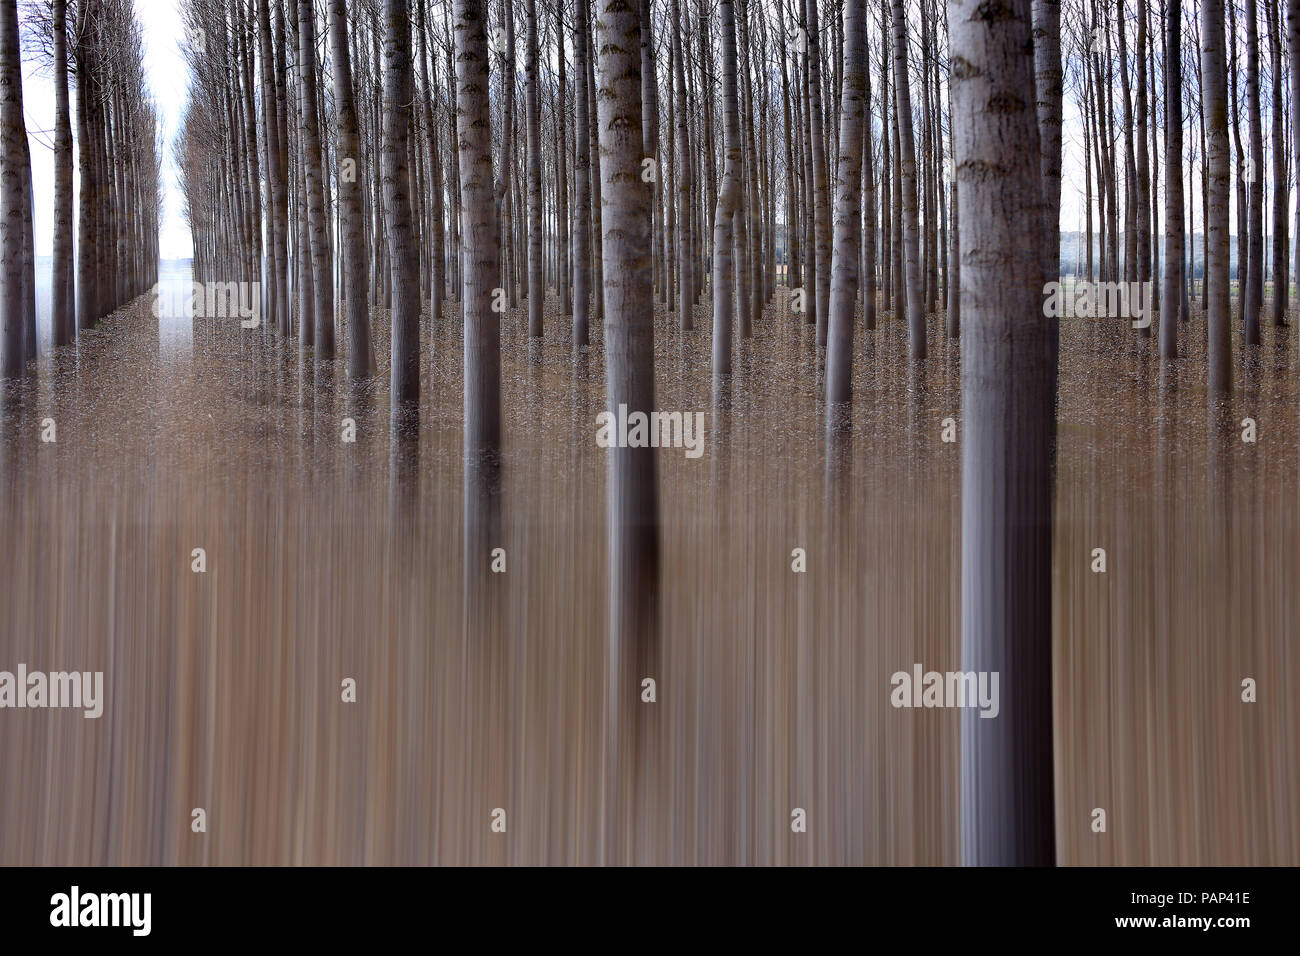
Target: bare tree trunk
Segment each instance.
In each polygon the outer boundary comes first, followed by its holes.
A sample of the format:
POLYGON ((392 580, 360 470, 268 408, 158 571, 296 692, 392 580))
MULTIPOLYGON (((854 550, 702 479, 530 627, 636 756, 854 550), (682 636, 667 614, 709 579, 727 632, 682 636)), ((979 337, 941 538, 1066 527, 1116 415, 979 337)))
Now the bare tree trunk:
POLYGON ((299 24, 299 72, 303 108, 301 119, 301 151, 305 184, 313 284, 314 340, 315 356, 319 359, 332 359, 334 355, 334 324, 332 268, 321 161, 322 154, 318 104, 315 23, 313 0, 298 0, 299 24))
POLYGON ((864 326, 867 331, 875 331, 877 318, 877 193, 875 185, 875 161, 872 131, 872 101, 870 45, 868 41, 866 28, 869 14, 865 7, 863 13, 863 35, 864 41, 863 64, 865 117, 862 124, 863 154, 862 172, 864 216, 863 244, 864 248, 862 257, 864 273, 862 277, 864 326))
MULTIPOLYGON (((811 155, 813 190, 813 222, 815 249, 815 292, 817 335, 818 344, 825 344, 829 301, 831 242, 830 215, 828 193, 828 168, 825 146, 820 40, 816 0, 803 0, 805 11, 811 133, 811 155)), ((738 149, 736 161, 739 170, 740 157, 738 149)))
POLYGON ((1202 0, 1201 51, 1204 114, 1206 123, 1206 165, 1209 190, 1205 213, 1207 240, 1207 255, 1205 265, 1208 339, 1209 389, 1214 396, 1231 392, 1232 381, 1230 326, 1229 260, 1230 252, 1229 221, 1229 194, 1231 183, 1229 155, 1224 34, 1224 0, 1202 0))
POLYGON ((77 132, 78 164, 81 180, 78 198, 78 234, 76 250, 77 325, 79 329, 90 329, 99 318, 96 268, 97 248, 95 240, 97 233, 98 196, 97 169, 93 125, 95 121, 96 106, 91 77, 94 52, 91 34, 92 22, 86 5, 80 3, 77 8, 77 41, 74 52, 77 80, 77 132))
POLYGON ((584 80, 587 98, 587 109, 590 125, 587 131, 592 173, 590 178, 591 192, 591 212, 594 235, 592 254, 593 296, 594 319, 598 322, 604 319, 604 304, 603 287, 604 259, 602 248, 604 231, 603 224, 602 172, 598 138, 597 95, 595 81, 594 47, 588 42, 588 67, 584 80))
POLYGON ((1273 166, 1273 240, 1272 263, 1273 291, 1271 306, 1271 323, 1277 327, 1285 326, 1289 288, 1286 250, 1290 193, 1286 162, 1287 152, 1284 130, 1283 74, 1279 17, 1279 5, 1277 0, 1266 0, 1272 87, 1271 120, 1271 143, 1273 166))
POLYGON ((27 311, 24 264, 27 214, 23 211, 29 202, 27 189, 30 173, 23 103, 20 36, 16 0, 0 0, 0 149, 4 158, 0 176, 0 307, 3 311, 2 364, 4 377, 15 376, 23 371, 27 355, 26 339, 27 311))
POLYGON ((741 151, 738 108, 736 32, 733 0, 720 0, 718 11, 721 37, 724 144, 724 169, 722 187, 717 198, 713 234, 713 374, 715 378, 731 374, 732 365, 732 338, 736 309, 733 289, 734 285, 733 222, 741 201, 740 160, 741 151))
POLYGON ((1247 48, 1246 91, 1250 144, 1249 178, 1247 183, 1249 230, 1249 244, 1244 316, 1245 340, 1246 345, 1260 344, 1259 320, 1262 303, 1264 269, 1263 264, 1264 239, 1263 234, 1263 144, 1260 96, 1258 16, 1256 0, 1246 0, 1247 48))
MULTIPOLYGON (((1135 214, 1134 218, 1136 230, 1135 242, 1136 258, 1133 271, 1134 281, 1144 283, 1150 280, 1150 204, 1149 195, 1151 187, 1146 127, 1147 119, 1147 88, 1146 67, 1147 17, 1146 0, 1138 0, 1138 14, 1136 48, 1137 86, 1135 110, 1137 127, 1135 139, 1136 163, 1135 214)), ((1148 339, 1151 335, 1150 323, 1141 323, 1138 329, 1139 337, 1148 339)))
POLYGON ((921 276, 918 201, 917 170, 911 107, 907 24, 904 0, 892 0, 892 13, 894 44, 894 80, 898 129, 899 164, 902 199, 906 300, 909 328, 910 355, 912 359, 924 359, 927 354, 927 339, 921 276))
MULTIPOLYGON (((834 239, 828 323, 829 327, 826 381, 828 406, 850 402, 852 397, 852 366, 855 316, 859 279, 860 232, 862 215, 861 192, 866 59, 865 0, 846 0, 844 11, 845 42, 834 220, 834 239)), ((828 426, 842 425, 828 410, 828 426)))
POLYGON ((691 147, 686 92, 685 68, 681 38, 681 13, 679 0, 672 0, 672 50, 677 128, 675 166, 677 217, 680 233, 677 245, 678 299, 679 324, 682 332, 694 329, 693 300, 692 251, 694 247, 693 218, 691 210, 692 182, 690 166, 691 147))
POLYGON ((569 220, 566 115, 566 74, 563 8, 562 0, 556 0, 556 18, 555 23, 558 67, 556 119, 558 148, 556 152, 557 168, 556 182, 557 262, 557 288, 559 293, 561 316, 569 316, 572 310, 571 285, 567 280, 567 270, 569 255, 569 220))
MULTIPOLYGON (((543 308, 545 297, 542 256, 542 202, 540 136, 539 61, 539 45, 536 0, 526 0, 525 102, 525 121, 527 144, 528 242, 528 293, 529 335, 535 339, 543 335, 543 308)), ((502 176, 510 175, 507 169, 502 176)))
POLYGON ((55 130, 54 143, 54 229, 51 286, 51 320, 53 345, 57 347, 75 342, 75 293, 73 283, 73 151, 68 80, 66 0, 54 0, 52 14, 54 41, 55 130))
POLYGON ((369 281, 362 225, 361 194, 358 172, 361 156, 348 39, 346 0, 330 0, 329 13, 330 56, 334 82, 338 142, 336 154, 339 160, 338 187, 341 221, 339 235, 346 285, 346 316, 348 339, 348 376, 359 377, 375 374, 376 363, 371 342, 369 316, 369 281))
POLYGON ((411 21, 408 0, 384 0, 383 138, 382 155, 383 199, 392 288, 391 402, 394 412, 418 403, 420 391, 419 341, 420 301, 417 252, 412 217, 409 170, 410 112, 413 108, 413 74, 411 58, 411 21))
POLYGON ((994 18, 972 0, 949 0, 955 161, 961 207, 963 279, 967 291, 962 330, 962 657, 964 671, 999 673, 1003 692, 999 718, 983 720, 976 709, 965 709, 962 719, 962 860, 968 865, 1053 865, 1055 861, 1052 677, 1052 510, 1055 374, 1052 336, 1043 320, 1042 179, 1038 124, 1029 90, 1035 89, 1030 0, 1005 0, 994 18))
MULTIPOLYGON (((1300 170, 1300 0, 1287 0, 1286 15, 1289 80, 1291 135, 1291 164, 1293 169, 1300 170)), ((1293 249, 1293 277, 1296 289, 1300 294, 1300 203, 1297 202, 1294 221, 1295 243, 1293 249)))
MULTIPOLYGON (((1060 236, 1059 229, 1061 194, 1063 82, 1060 31, 1060 0, 1033 0, 1034 59, 1037 120, 1040 137, 1043 214, 1043 231, 1042 254, 1044 283, 1059 281, 1060 276, 1060 236)), ((1059 318, 1044 317, 1052 340, 1052 355, 1056 356, 1059 337, 1059 318)))
POLYGON ((432 0, 420 0, 420 54, 424 117, 429 154, 431 201, 430 213, 432 222, 430 259, 431 319, 435 327, 441 316, 443 304, 446 298, 446 253, 444 183, 439 129, 434 104, 437 95, 430 69, 428 7, 432 0))
POLYGON ((575 156, 575 205, 572 266, 574 295, 573 330, 575 350, 588 345, 591 286, 591 222, 588 212, 591 206, 591 156, 589 138, 590 121, 587 108, 586 79, 591 71, 589 56, 589 0, 576 0, 574 52, 575 59, 574 94, 575 111, 574 132, 575 156))
POLYGON ((1181 0, 1169 0, 1168 18, 1166 22, 1165 93, 1166 162, 1165 167, 1166 208, 1163 311, 1161 317, 1160 340, 1162 358, 1173 360, 1178 356, 1177 331, 1183 300, 1184 243, 1182 161, 1183 148, 1181 0))
MULTIPOLYGON (((602 192, 605 202, 603 238, 607 400, 610 413, 651 414, 655 406, 651 211, 652 189, 641 177, 643 148, 640 48, 640 16, 636 5, 619 0, 601 0, 596 28, 599 57, 599 139, 602 192)), ((610 810, 622 809, 622 794, 634 798, 644 763, 636 700, 641 677, 652 675, 657 654, 659 619, 659 505, 655 450, 648 447, 614 447, 609 450, 608 490, 610 538, 609 743, 606 771, 617 789, 610 810)), ((607 829, 621 843, 633 829, 626 818, 611 817, 618 829, 607 829)), ((608 855, 614 862, 627 857, 621 846, 608 855)), ((722 0, 723 18, 730 18, 730 0, 722 0)), ((734 72, 734 34, 729 58, 734 72)))
POLYGON ((266 130, 268 198, 266 206, 269 211, 267 234, 269 246, 268 259, 272 281, 270 322, 286 337, 292 332, 289 306, 287 175, 282 126, 283 97, 277 86, 277 77, 282 74, 277 69, 273 45, 268 0, 257 0, 258 27, 261 65, 262 113, 266 130))
POLYGON ((499 460, 501 444, 500 351, 499 315, 492 307, 495 290, 499 288, 498 224, 493 197, 492 143, 490 118, 486 12, 483 0, 455 0, 455 52, 457 93, 456 116, 462 211, 464 217, 462 299, 464 315, 465 455, 467 463, 487 464, 499 460))
POLYGON ((500 29, 504 31, 505 49, 502 58, 502 75, 499 81, 502 105, 501 154, 501 172, 494 185, 499 222, 500 281, 507 292, 506 303, 512 309, 518 301, 520 275, 517 262, 512 260, 517 249, 514 239, 516 225, 512 202, 514 189, 516 185, 514 176, 516 144, 515 114, 516 94, 516 36, 514 22, 514 5, 512 0, 501 0, 499 9, 500 29))
POLYGON ((1122 103, 1124 164, 1124 255, 1122 276, 1124 281, 1134 281, 1136 274, 1136 236, 1137 224, 1136 213, 1138 202, 1136 183, 1136 163, 1134 149, 1134 130, 1126 36, 1126 17, 1123 0, 1117 0, 1117 23, 1122 103))

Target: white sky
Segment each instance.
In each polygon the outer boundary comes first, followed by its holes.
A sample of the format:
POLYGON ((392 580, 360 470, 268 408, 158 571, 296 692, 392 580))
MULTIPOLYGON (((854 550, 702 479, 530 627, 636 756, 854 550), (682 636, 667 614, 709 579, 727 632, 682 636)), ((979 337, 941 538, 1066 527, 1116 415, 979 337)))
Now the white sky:
MULTIPOLYGON (((192 256, 192 243, 188 227, 181 215, 182 205, 171 148, 188 94, 188 68, 178 46, 183 33, 177 0, 137 0, 137 11, 144 31, 144 61, 146 80, 158 105, 164 145, 162 181, 164 193, 160 242, 163 259, 186 258, 192 256)), ((51 255, 53 211, 52 143, 54 119, 53 87, 48 69, 40 68, 34 56, 25 56, 23 84, 24 103, 32 155, 36 250, 38 257, 51 255)), ((75 86, 71 92, 73 110, 76 105, 75 86)))

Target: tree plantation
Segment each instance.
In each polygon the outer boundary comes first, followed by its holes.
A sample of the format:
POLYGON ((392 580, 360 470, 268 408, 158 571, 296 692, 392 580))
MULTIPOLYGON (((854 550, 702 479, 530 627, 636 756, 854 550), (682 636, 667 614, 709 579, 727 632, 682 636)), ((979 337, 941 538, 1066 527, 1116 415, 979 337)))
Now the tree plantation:
MULTIPOLYGON (((124 741, 83 753, 87 780, 131 760, 114 805, 149 799, 151 818, 111 845, 111 862, 880 863, 1292 863, 1300 855, 1294 699, 1297 547, 1296 295, 1300 292, 1300 0, 161 0, 176 29, 161 41, 152 0, 0 0, 0 284, 4 509, 0 659, 106 675, 106 713, 124 741), (239 794, 251 809, 192 848, 184 813, 239 794), (1249 776, 1261 789, 1240 801, 1211 790, 1249 776), (923 670, 970 693, 920 693, 923 670), (169 41, 184 77, 149 65, 169 41), (171 116, 159 93, 184 86, 183 105, 171 116)), ((77 848, 40 835, 0 862, 79 859, 77 848)), ((43 728, 0 748, 0 774, 43 753, 43 728)))

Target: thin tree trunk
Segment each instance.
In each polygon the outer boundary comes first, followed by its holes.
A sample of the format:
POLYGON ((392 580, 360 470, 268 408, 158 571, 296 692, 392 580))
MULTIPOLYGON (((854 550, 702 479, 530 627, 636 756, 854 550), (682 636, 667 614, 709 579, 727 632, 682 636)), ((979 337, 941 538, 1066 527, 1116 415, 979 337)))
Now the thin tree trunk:
POLYGON ((724 136, 724 169, 722 187, 718 195, 713 230, 713 373, 715 377, 730 375, 732 367, 732 349, 731 344, 736 308, 734 295, 733 222, 741 201, 740 160, 741 147, 738 109, 736 32, 733 0, 720 0, 718 10, 721 38, 722 64, 722 101, 724 136))
MULTIPOLYGON (((846 0, 844 11, 845 44, 840 116, 839 151, 836 173, 832 275, 828 320, 829 328, 826 381, 828 405, 850 402, 852 397, 852 368, 855 316, 859 279, 860 234, 862 214, 861 193, 866 57, 865 0, 846 0)), ((838 425, 833 415, 827 414, 828 425, 838 425)))
POLYGON ((350 377, 361 377, 375 374, 376 363, 371 342, 369 316, 369 282, 362 225, 361 188, 358 179, 361 154, 352 80, 346 6, 345 0, 330 0, 329 13, 330 56, 334 82, 338 144, 336 154, 339 158, 338 190, 341 221, 339 235, 346 287, 345 305, 348 340, 347 370, 350 377))
POLYGON ((1286 158, 1287 154, 1284 130, 1283 74, 1279 17, 1279 5, 1277 0, 1266 0, 1272 88, 1270 140, 1273 164, 1273 236, 1272 265, 1273 291, 1271 303, 1271 323, 1277 327, 1285 326, 1289 290, 1286 249, 1290 195, 1286 158))
POLYGON ((556 17, 555 22, 558 70, 557 83, 556 135, 558 146, 556 153, 557 168, 556 183, 557 266, 556 272, 560 303, 561 317, 567 317, 572 313, 571 284, 567 280, 569 249, 569 207, 568 198, 569 178, 567 166, 566 100, 566 72, 563 9, 562 0, 556 0, 556 17))
POLYGON ((73 275, 73 151, 68 80, 66 0, 53 0, 52 25, 54 40, 55 133, 54 140, 54 229, 51 283, 51 312, 52 340, 55 347, 72 343, 76 338, 73 275))
POLYGON ((680 233, 677 246, 678 296, 679 325, 683 332, 694 329, 692 259, 694 246, 693 221, 691 210, 692 181, 690 167, 691 148, 687 107, 685 69, 681 36, 681 13, 679 0, 672 0, 672 50, 676 117, 675 168, 677 215, 680 233))
POLYGON ((3 152, 3 171, 0 175, 0 307, 3 311, 3 335, 0 339, 3 354, 0 358, 4 377, 15 376, 23 371, 27 356, 26 337, 27 319, 24 258, 25 253, 27 216, 23 210, 28 204, 27 184, 30 174, 23 103, 20 36, 16 0, 0 0, 0 148, 3 152))
POLYGON ((331 360, 334 355, 334 326, 332 270, 321 160, 322 155, 318 100, 314 10, 312 0, 298 0, 299 26, 299 71, 302 105, 300 147, 305 184, 313 285, 314 333, 313 345, 317 359, 331 360))
MULTIPOLYGON (((1287 0, 1286 17, 1289 79, 1291 136, 1291 164, 1293 170, 1300 171, 1300 0, 1287 0)), ((1292 270, 1295 287, 1300 295, 1300 203, 1296 204, 1294 222, 1295 241, 1292 252, 1293 258, 1292 270)))
POLYGON ((1250 145, 1249 179, 1247 183, 1249 243, 1244 316, 1245 344, 1256 345, 1260 343, 1260 314, 1262 303, 1264 269, 1263 264, 1264 239, 1263 234, 1263 173, 1264 169, 1259 67, 1259 38, 1257 8, 1256 0, 1246 0, 1247 51, 1246 90, 1250 145))
POLYGON ((589 0, 576 0, 574 52, 575 119, 574 124, 575 166, 575 207, 572 262, 574 297, 573 314, 574 349, 586 347, 588 343, 591 288, 591 220, 587 213, 591 206, 591 156, 588 132, 590 128, 586 90, 586 78, 591 72, 589 57, 589 0))
MULTIPOLYGON (((815 289, 817 340, 819 345, 826 343, 826 319, 828 314, 831 261, 831 236, 828 191, 828 173, 823 124, 823 111, 820 40, 816 0, 804 0, 807 37, 811 134, 811 156, 813 187, 813 223, 815 247, 815 289)), ((741 159, 737 148, 736 162, 738 170, 741 159)))
POLYGON ((1207 253, 1205 265, 1205 291, 1207 312, 1209 377, 1208 386, 1213 395, 1222 395, 1231 391, 1232 381, 1230 323, 1229 262, 1230 250, 1229 227, 1229 192, 1231 185, 1228 136, 1226 62, 1224 44, 1224 0, 1202 0, 1201 52, 1206 142, 1208 197, 1205 213, 1207 241, 1207 253))
POLYGON ((1170 0, 1166 24, 1165 91, 1166 117, 1166 154, 1165 169, 1166 207, 1163 311, 1161 316, 1160 349, 1162 358, 1172 360, 1178 356, 1177 331, 1183 298, 1184 241, 1182 163, 1183 146, 1181 0, 1170 0))
POLYGON ((483 0, 455 0, 456 119, 462 210, 464 219, 462 297, 464 315, 465 453, 467 464, 486 465, 499 460, 501 439, 499 314, 492 308, 496 290, 500 288, 499 233, 493 195, 492 143, 490 119, 486 8, 483 0))
POLYGON ((894 48, 894 79, 899 139, 898 143, 903 215, 903 237, 906 277, 906 305, 908 314, 910 354, 912 359, 924 359, 927 354, 927 339, 920 264, 917 170, 911 107, 907 24, 904 0, 892 0, 894 48))
POLYGON ((545 298, 542 255, 542 198, 541 175, 539 74, 539 44, 536 0, 527 0, 526 7, 527 28, 525 60, 525 119, 527 143, 528 239, 528 293, 529 335, 539 339, 543 333, 543 309, 545 298))
MULTIPOLYGON (((1136 163, 1136 207, 1135 216, 1136 234, 1135 238, 1136 258, 1133 271, 1134 281, 1144 283, 1150 280, 1150 203, 1149 196, 1151 185, 1149 165, 1147 131, 1147 84, 1146 69, 1147 17, 1146 0, 1138 0, 1138 17, 1136 46, 1137 86, 1135 110, 1137 127, 1135 139, 1136 163)), ((1151 337, 1150 322, 1139 322, 1138 333, 1141 338, 1151 337)))

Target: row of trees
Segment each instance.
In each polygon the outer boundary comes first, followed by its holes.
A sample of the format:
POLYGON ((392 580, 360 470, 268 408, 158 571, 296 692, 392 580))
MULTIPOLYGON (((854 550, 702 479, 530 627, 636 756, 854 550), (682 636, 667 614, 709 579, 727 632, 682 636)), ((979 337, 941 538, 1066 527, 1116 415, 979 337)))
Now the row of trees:
MULTIPOLYGON (((258 275, 265 236, 268 303, 278 327, 324 358, 333 357, 332 324, 319 309, 336 301, 349 329, 365 325, 364 303, 388 308, 393 286, 382 163, 387 65, 386 4, 263 0, 189 0, 186 11, 195 88, 180 147, 188 212, 196 239, 196 271, 227 281, 258 275), (312 318, 295 326, 284 291, 290 284, 312 318)), ((638 14, 649 23, 640 50, 644 86, 642 175, 652 186, 651 264, 654 293, 691 330, 715 258, 718 201, 726 211, 721 267, 734 277, 735 297, 714 305, 729 315, 721 341, 728 346, 732 327, 747 337, 780 282, 809 290, 805 315, 825 344, 830 293, 831 195, 841 136, 835 117, 844 84, 842 16, 831 18, 823 44, 816 6, 738 2, 735 88, 736 128, 728 137, 721 64, 726 58, 720 11, 703 2, 643 3, 638 14)), ((554 288, 576 344, 584 344, 605 303, 590 291, 601 286, 603 256, 591 237, 602 229, 601 177, 591 175, 598 158, 593 22, 578 0, 525 4, 521 44, 514 5, 500 2, 489 23, 490 119, 499 266, 508 308, 528 301, 530 333, 543 334, 543 298, 530 290, 554 288)), ((882 116, 893 117, 889 60, 901 54, 906 76, 920 77, 919 154, 910 113, 890 140, 868 122, 857 129, 867 157, 883 156, 885 171, 859 160, 867 196, 896 196, 881 212, 880 291, 903 312, 904 274, 911 269, 924 296, 910 314, 923 355, 924 317, 942 302, 946 291, 950 193, 943 186, 946 128, 941 91, 941 37, 932 24, 937 0, 924 0, 919 57, 908 49, 906 31, 887 28, 902 6, 874 11, 885 40, 862 51, 880 55, 882 116)), ((443 160, 456 152, 454 43, 449 4, 413 0, 407 25, 413 32, 412 96, 406 119, 408 195, 421 294, 436 314, 462 278, 464 234, 458 167, 443 160)), ((363 374, 371 363, 349 350, 349 371, 363 374)), ((730 351, 719 346, 717 370, 728 372, 730 351)))
MULTIPOLYGON (((1070 11, 1067 30, 1074 52, 1068 61, 1081 119, 1084 237, 1075 271, 1090 280, 1142 282, 1164 275, 1155 285, 1155 307, 1172 321, 1160 324, 1161 355, 1177 358, 1177 318, 1188 321, 1192 306, 1197 209, 1201 212, 1200 252, 1207 280, 1201 287, 1200 306, 1206 308, 1225 268, 1231 277, 1228 197, 1215 179, 1218 166, 1235 186, 1238 304, 1245 344, 1259 344, 1267 270, 1273 287, 1268 319, 1274 326, 1286 325, 1290 286, 1288 266, 1292 120, 1287 100, 1283 50, 1283 12, 1280 0, 1183 5, 1181 1, 1102 4, 1089 0, 1070 11), (1164 246, 1159 242, 1161 158, 1164 163, 1164 246), (1266 109, 1271 122, 1266 162, 1263 117, 1266 109), (1266 217, 1265 190, 1272 192, 1271 215, 1266 217), (1184 149, 1184 116, 1193 118, 1184 149), (1265 256, 1265 238, 1271 225, 1271 251, 1265 256), (1213 112, 1223 95, 1224 114, 1213 112), (1261 66, 1266 41, 1267 70, 1261 66), (1192 82, 1184 82, 1186 63, 1192 82)), ((1231 385, 1222 299, 1211 313, 1215 355, 1211 377, 1218 391, 1231 385)), ((1296 5, 1289 3, 1285 12, 1291 57, 1300 56, 1296 5)))
POLYGON ((36 354, 36 292, 31 155, 23 103, 21 55, 25 38, 52 72, 54 91, 53 141, 54 201, 51 294, 52 343, 56 346, 73 343, 78 328, 85 330, 157 282, 161 152, 156 111, 145 83, 140 28, 131 0, 52 0, 27 7, 25 37, 16 0, 0 1, 0 274, 0 307, 3 311, 2 362, 4 376, 17 375, 36 354), (74 120, 69 89, 76 81, 75 148, 80 187, 74 198, 74 120))
MULTIPOLYGON (((526 302, 529 334, 541 337, 548 314, 564 317, 579 348, 603 318, 608 405, 654 410, 654 307, 660 301, 686 332, 711 311, 714 379, 727 382, 737 338, 753 335, 766 311, 793 310, 826 348, 827 425, 838 430, 848 419, 856 329, 873 329, 882 310, 906 321, 911 358, 928 354, 927 316, 946 306, 944 334, 961 340, 963 385, 963 669, 1000 672, 1010 695, 998 721, 966 720, 963 751, 963 830, 968 863, 1042 863, 1054 860, 1051 675, 1051 502, 1059 328, 1043 315, 1045 285, 1058 278, 1064 143, 1082 138, 1088 279, 1162 282, 1161 356, 1179 356, 1179 318, 1190 319, 1191 187, 1200 161, 1211 395, 1231 388, 1229 261, 1230 119, 1244 101, 1257 176, 1242 181, 1245 341, 1256 342, 1263 291, 1262 115, 1259 10, 1244 5, 1245 89, 1238 90, 1236 13, 1221 0, 1201 0, 1188 21, 1199 55, 1187 49, 1181 0, 1069 0, 881 0, 639 0, 527 0, 522 7, 471 0, 187 0, 194 93, 179 151, 199 277, 262 279, 274 328, 331 359, 336 321, 345 320, 349 373, 370 373, 369 307, 391 309, 393 409, 418 401, 420 302, 430 300, 435 323, 452 306, 465 330, 466 467, 492 469, 501 449, 499 311, 526 302), (1078 127, 1064 119, 1066 88, 1078 96, 1078 127), (1199 118, 1184 150, 1184 115, 1199 118), (1158 183, 1164 171, 1164 243, 1158 183), (1093 201, 1100 240, 1094 264, 1093 201)), ((659 491, 651 449, 610 449, 612 714, 634 722, 625 706, 656 645, 659 491)), ((1288 141, 1282 79, 1277 3, 1263 7, 1272 63, 1274 322, 1284 320, 1288 141)), ((1300 0, 1287 0, 1291 108, 1300 71, 1300 0)))

